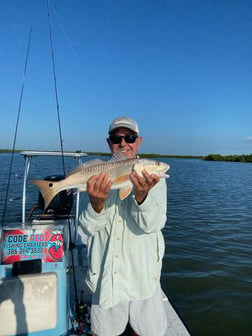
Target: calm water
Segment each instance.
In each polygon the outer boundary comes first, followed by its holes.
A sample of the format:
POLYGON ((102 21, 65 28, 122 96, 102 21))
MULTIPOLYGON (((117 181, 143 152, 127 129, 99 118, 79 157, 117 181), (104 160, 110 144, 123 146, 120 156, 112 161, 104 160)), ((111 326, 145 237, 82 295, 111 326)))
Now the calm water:
MULTIPOLYGON (((164 234, 166 242, 166 251, 163 268, 162 283, 164 288, 177 309, 195 336, 246 336, 252 334, 252 164, 242 163, 209 162, 193 159, 163 159, 171 165, 168 182, 168 219, 164 234)), ((11 199, 6 215, 6 219, 20 217, 22 189, 22 176, 24 161, 21 155, 15 155, 15 163, 12 176, 12 182, 8 199, 11 199), (10 206, 15 209, 15 213, 10 211, 10 206)), ((62 174, 60 157, 52 164, 50 158, 35 158, 32 163, 30 177, 43 178, 49 174, 62 174)), ((5 195, 5 189, 9 168, 10 154, 0 154, 0 211, 1 219, 5 195)), ((30 208, 37 200, 37 192, 35 186, 29 185, 32 196, 28 199, 30 208)), ((68 158, 65 163, 67 171, 77 163, 68 158)))

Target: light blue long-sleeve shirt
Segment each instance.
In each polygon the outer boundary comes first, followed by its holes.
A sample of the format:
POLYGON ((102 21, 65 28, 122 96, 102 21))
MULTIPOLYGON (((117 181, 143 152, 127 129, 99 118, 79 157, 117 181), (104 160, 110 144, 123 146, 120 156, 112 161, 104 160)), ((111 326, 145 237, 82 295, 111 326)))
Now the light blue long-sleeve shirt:
POLYGON ((142 300, 151 297, 160 279, 162 263, 165 248, 163 236, 161 230, 165 225, 166 221, 167 195, 166 180, 162 178, 149 192, 146 198, 142 204, 138 205, 132 192, 124 201, 120 201, 118 190, 111 190, 105 206, 101 213, 96 213, 89 202, 84 208, 80 216, 80 223, 83 230, 86 234, 88 238, 88 269, 86 282, 92 292, 99 296, 99 304, 104 308, 108 308, 125 301, 142 300))

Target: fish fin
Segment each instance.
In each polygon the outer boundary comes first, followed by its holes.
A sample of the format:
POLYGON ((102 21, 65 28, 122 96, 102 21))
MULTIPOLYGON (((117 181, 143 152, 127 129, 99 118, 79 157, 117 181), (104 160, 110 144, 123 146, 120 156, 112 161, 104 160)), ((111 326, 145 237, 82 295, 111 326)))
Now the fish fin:
POLYGON ((110 160, 107 162, 112 162, 119 161, 128 160, 128 158, 120 151, 122 150, 117 150, 112 156, 110 160))
POLYGON ((94 159, 92 160, 91 160, 81 165, 85 167, 93 166, 99 164, 106 162, 100 159, 94 159))
POLYGON ((40 191, 40 192, 43 197, 44 201, 44 210, 46 210, 48 206, 51 202, 58 192, 57 188, 56 187, 57 183, 56 181, 38 180, 31 180, 32 183, 37 186, 40 191))
POLYGON ((83 170, 84 169, 100 164, 104 163, 105 161, 98 159, 93 159, 95 160, 91 160, 76 167, 71 170, 67 175, 68 176, 83 170))
POLYGON ((121 200, 123 200, 131 193, 132 189, 132 185, 130 186, 128 186, 125 188, 120 189, 119 194, 121 200))

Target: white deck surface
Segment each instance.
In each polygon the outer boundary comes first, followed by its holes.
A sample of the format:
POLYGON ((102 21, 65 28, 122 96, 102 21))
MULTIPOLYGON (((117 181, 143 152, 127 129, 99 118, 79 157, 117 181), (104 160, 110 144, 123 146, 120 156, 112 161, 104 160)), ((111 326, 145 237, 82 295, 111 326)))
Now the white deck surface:
POLYGON ((168 299, 164 293, 164 301, 166 305, 166 310, 168 322, 167 330, 165 336, 190 336, 190 334, 179 317, 168 299))

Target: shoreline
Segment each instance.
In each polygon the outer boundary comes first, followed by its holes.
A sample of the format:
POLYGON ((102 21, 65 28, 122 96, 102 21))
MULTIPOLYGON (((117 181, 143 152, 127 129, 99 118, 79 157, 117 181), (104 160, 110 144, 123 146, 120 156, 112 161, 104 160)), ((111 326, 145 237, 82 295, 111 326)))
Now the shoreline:
MULTIPOLYGON (((252 154, 243 154, 239 155, 235 154, 231 155, 211 154, 205 155, 184 155, 168 154, 146 153, 140 153, 138 154, 140 158, 171 158, 192 159, 198 159, 207 161, 236 162, 244 162, 251 163, 252 161, 252 154)), ((77 150, 74 152, 79 153, 85 153, 90 156, 94 155, 99 156, 109 156, 112 154, 108 152, 92 152, 86 151, 84 152, 80 150, 77 150)), ((13 150, 15 151, 8 149, 0 149, 0 154, 7 153, 19 153, 23 151, 24 150, 13 150)), ((67 152, 71 152, 69 151, 64 151, 67 152)))

